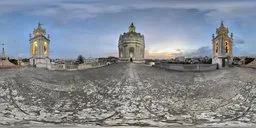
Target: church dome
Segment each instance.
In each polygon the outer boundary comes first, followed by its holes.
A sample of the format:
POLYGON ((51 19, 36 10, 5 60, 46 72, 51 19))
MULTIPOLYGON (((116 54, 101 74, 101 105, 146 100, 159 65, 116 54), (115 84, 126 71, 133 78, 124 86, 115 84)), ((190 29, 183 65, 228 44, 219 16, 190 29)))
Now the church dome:
POLYGON ((120 35, 118 43, 119 55, 120 60, 122 61, 139 62, 143 62, 144 60, 145 46, 144 37, 142 34, 138 33, 135 31, 136 29, 135 25, 132 22, 131 25, 128 27, 129 31, 120 35))
POLYGON ((133 42, 142 43, 143 45, 144 41, 144 35, 141 34, 136 32, 135 30, 136 28, 132 22, 131 25, 129 27, 129 32, 125 33, 124 32, 121 36, 120 34, 119 43, 124 43, 133 42))

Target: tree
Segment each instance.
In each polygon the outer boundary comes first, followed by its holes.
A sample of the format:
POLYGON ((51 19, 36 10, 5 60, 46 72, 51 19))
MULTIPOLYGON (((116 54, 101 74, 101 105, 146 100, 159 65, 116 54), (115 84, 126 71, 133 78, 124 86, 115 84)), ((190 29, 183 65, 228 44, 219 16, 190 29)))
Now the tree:
POLYGON ((84 63, 84 57, 81 55, 79 55, 77 59, 77 63, 80 64, 84 63))
POLYGON ((28 58, 24 58, 23 57, 22 62, 29 62, 29 59, 28 58))
POLYGON ((210 58, 207 62, 207 64, 212 64, 212 58, 210 58))
POLYGON ((10 59, 9 61, 14 64, 17 65, 18 65, 18 60, 14 59, 10 59))

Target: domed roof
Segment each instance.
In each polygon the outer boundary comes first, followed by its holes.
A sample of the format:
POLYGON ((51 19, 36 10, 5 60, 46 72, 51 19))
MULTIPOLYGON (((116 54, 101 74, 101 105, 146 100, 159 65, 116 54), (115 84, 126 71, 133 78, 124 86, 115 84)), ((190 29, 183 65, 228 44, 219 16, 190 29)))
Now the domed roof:
POLYGON ((132 22, 131 25, 129 27, 129 32, 121 34, 119 38, 119 44, 122 44, 130 42, 135 42, 139 43, 144 44, 144 36, 141 34, 136 32, 135 29, 136 28, 132 22))
POLYGON ((136 28, 132 22, 131 25, 129 27, 129 32, 125 33, 122 34, 124 35, 120 35, 120 38, 140 38, 144 36, 142 35, 141 34, 136 32, 135 30, 136 28))

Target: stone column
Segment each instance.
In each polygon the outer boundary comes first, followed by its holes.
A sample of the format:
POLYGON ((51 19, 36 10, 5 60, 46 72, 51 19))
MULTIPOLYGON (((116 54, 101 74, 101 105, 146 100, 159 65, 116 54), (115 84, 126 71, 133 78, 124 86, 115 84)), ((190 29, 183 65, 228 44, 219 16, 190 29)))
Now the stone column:
POLYGON ((218 56, 222 55, 221 54, 222 46, 222 39, 220 39, 222 38, 218 39, 218 56))
POLYGON ((47 57, 51 58, 50 57, 50 46, 48 41, 47 43, 47 57))
POLYGON ((145 58, 145 46, 143 46, 142 49, 142 58, 145 58))
POLYGON ((123 50, 123 57, 121 58, 125 58, 126 54, 126 52, 125 54, 126 50, 124 46, 122 46, 123 50))
POLYGON ((33 54, 33 42, 30 41, 30 55, 32 58, 33 54))
POLYGON ((216 45, 214 39, 212 42, 212 59, 215 55, 215 50, 216 52, 215 45, 216 45))
POLYGON ((135 47, 136 51, 135 50, 136 55, 135 58, 137 59, 139 56, 139 48, 137 44, 136 45, 136 49, 135 47))
POLYGON ((220 55, 224 56, 226 52, 225 51, 225 40, 226 39, 222 38, 222 52, 221 50, 222 54, 220 55))
POLYGON ((121 51, 119 47, 118 48, 118 55, 120 59, 121 57, 121 51))
POLYGON ((139 45, 138 48, 138 58, 141 58, 141 49, 139 45))
POLYGON ((129 54, 128 47, 129 46, 125 47, 125 58, 129 58, 129 54))
POLYGON ((40 37, 38 40, 38 51, 39 49, 38 54, 39 52, 38 56, 41 57, 42 57, 42 41, 40 37))

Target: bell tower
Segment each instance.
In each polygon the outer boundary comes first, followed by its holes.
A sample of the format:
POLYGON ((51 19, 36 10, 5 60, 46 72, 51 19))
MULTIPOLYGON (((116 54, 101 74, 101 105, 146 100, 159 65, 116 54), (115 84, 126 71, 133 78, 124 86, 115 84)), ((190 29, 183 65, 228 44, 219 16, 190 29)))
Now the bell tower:
POLYGON ((30 33, 30 40, 29 38, 30 46, 30 65, 35 66, 33 67, 38 67, 47 68, 50 64, 49 53, 49 49, 50 39, 49 34, 47 38, 45 29, 42 28, 42 24, 38 23, 38 27, 33 31, 33 37, 30 33))
POLYGON ((225 27, 223 22, 222 21, 220 27, 216 29, 216 37, 213 33, 212 38, 212 45, 213 49, 212 54, 212 63, 214 64, 218 64, 218 68, 222 68, 227 67, 232 64, 233 53, 232 49, 233 43, 233 33, 231 33, 229 37, 228 33, 229 35, 229 31, 227 27, 225 27))

